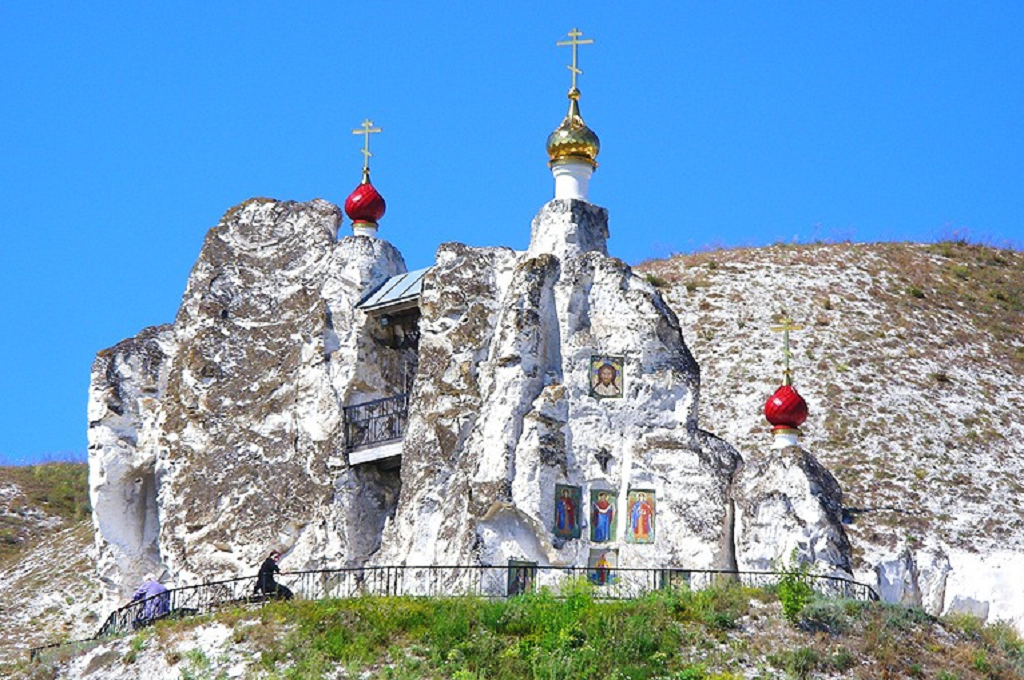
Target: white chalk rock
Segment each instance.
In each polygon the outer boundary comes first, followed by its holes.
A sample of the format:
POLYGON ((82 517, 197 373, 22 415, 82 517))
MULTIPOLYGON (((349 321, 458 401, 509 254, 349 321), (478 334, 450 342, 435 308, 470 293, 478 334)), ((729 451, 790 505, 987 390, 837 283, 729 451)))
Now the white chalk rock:
POLYGON ((121 595, 125 595, 149 573, 159 574, 162 570, 158 544, 159 526, 156 498, 156 469, 162 413, 160 403, 166 391, 169 366, 176 348, 171 325, 147 328, 138 335, 98 354, 92 368, 88 405, 89 485, 96 540, 97 572, 101 578, 121 595))
POLYGON ((334 241, 341 213, 323 200, 300 204, 257 199, 232 209, 208 235, 173 326, 156 329, 101 353, 94 368, 90 402, 91 475, 101 568, 109 581, 128 590, 145 570, 165 571, 173 584, 252 573, 271 547, 285 552, 281 567, 288 570, 373 564, 504 566, 511 559, 585 567, 593 551, 616 551, 619 567, 735 568, 738 548, 745 566, 797 546, 839 568, 849 563, 849 545, 834 527, 839 487, 813 460, 772 452, 763 478, 733 479, 741 459, 733 447, 698 428, 699 370, 684 341, 678 319, 653 286, 606 252, 607 212, 581 200, 554 200, 539 211, 528 252, 443 244, 423 282, 419 310, 401 310, 409 335, 397 336, 394 325, 357 307, 361 299, 406 267, 400 254, 387 242, 361 234, 334 241), (413 383, 399 469, 391 461, 348 466, 344 408, 406 392, 413 383), (555 535, 556 487, 578 488, 577 535, 555 535), (616 532, 591 539, 591 491, 615 498, 616 532), (627 498, 643 491, 652 514, 633 528, 627 498), (592 380, 605 360, 617 366, 612 384, 593 387, 592 380), (790 499, 787 511, 762 500, 773 492, 790 499), (734 533, 734 504, 740 508, 740 533, 734 533), (750 547, 771 538, 771 549, 750 547))
POLYGON ((555 200, 545 206, 534 221, 533 241, 527 253, 443 245, 423 288, 419 366, 403 448, 402 491, 395 519, 388 525, 375 564, 506 564, 509 559, 535 561, 542 565, 586 565, 591 548, 619 551, 619 566, 734 567, 729 486, 739 457, 731 447, 697 429, 699 371, 683 340, 676 317, 649 283, 633 274, 626 264, 605 254, 606 211, 578 200, 555 200), (589 536, 590 490, 606 490, 618 495, 619 529, 610 542, 593 543, 589 536), (630 490, 651 490, 656 508, 652 543, 627 542, 626 499, 630 490), (581 488, 580 538, 558 537, 554 532, 556 483, 581 488), (599 398, 590 395, 593 357, 622 357, 621 398, 599 398))
POLYGON ((812 454, 798 447, 766 448, 748 456, 736 477, 733 489, 736 511, 736 550, 737 564, 741 570, 765 570, 787 565, 793 556, 800 563, 817 564, 822 571, 850 576, 850 544, 842 524, 841 489, 832 474, 820 464, 812 454))
POLYGON ((94 366, 90 403, 90 471, 101 573, 126 593, 145 571, 166 571, 177 584, 253 572, 271 547, 286 551, 284 568, 346 565, 376 550, 387 511, 381 516, 380 503, 395 504, 398 480, 371 475, 360 493, 350 494, 351 485, 326 467, 330 459, 344 460, 343 409, 347 393, 381 394, 404 355, 374 343, 371 322, 355 307, 362 296, 391 276, 406 271, 401 255, 387 242, 363 236, 335 240, 341 211, 323 200, 301 205, 256 198, 230 210, 210 233, 189 280, 173 329, 164 326, 153 339, 145 334, 100 353, 94 366), (374 522, 353 522, 363 516, 374 516, 374 522))

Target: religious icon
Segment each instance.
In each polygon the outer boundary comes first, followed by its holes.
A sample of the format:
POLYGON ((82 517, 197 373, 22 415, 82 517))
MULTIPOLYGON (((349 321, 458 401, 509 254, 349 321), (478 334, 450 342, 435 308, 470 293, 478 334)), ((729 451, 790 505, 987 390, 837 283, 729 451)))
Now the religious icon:
POLYGON ((627 504, 628 526, 626 533, 626 541, 630 543, 641 544, 653 543, 655 535, 655 492, 651 490, 630 490, 627 497, 627 504))
POLYGON ((555 484, 555 513, 554 534, 559 537, 574 539, 580 537, 581 531, 580 512, 582 508, 582 487, 559 484, 555 484))
POLYGON ((592 355, 590 366, 590 396, 600 399, 605 398, 621 398, 623 394, 623 372, 624 358, 620 356, 610 356, 592 355))
POLYGON ((537 562, 509 560, 508 564, 507 595, 509 597, 533 591, 534 584, 537 572, 537 562))
POLYGON ((677 589, 681 588, 688 589, 691 584, 692 573, 688 570, 678 569, 663 569, 659 571, 658 583, 660 589, 677 589))
POLYGON ((614 570, 618 565, 618 551, 610 549, 591 549, 588 561, 588 579, 596 585, 601 586, 615 582, 616 576, 614 570))
POLYGON ((616 534, 616 506, 617 494, 608 490, 591 490, 591 541, 597 543, 613 541, 616 534))

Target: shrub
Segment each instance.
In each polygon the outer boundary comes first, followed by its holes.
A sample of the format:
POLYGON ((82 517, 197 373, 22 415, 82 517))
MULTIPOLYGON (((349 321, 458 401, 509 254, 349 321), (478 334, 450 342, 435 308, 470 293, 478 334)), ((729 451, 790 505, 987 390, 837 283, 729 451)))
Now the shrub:
POLYGON ((810 567, 806 564, 795 565, 795 549, 790 565, 783 570, 783 574, 776 588, 776 592, 782 605, 784 617, 793 624, 798 623, 802 612, 813 596, 813 591, 808 576, 810 567))
POLYGON ((670 283, 666 279, 657 275, 651 273, 647 273, 645 277, 647 282, 654 286, 658 288, 670 288, 670 283))
POLYGON ((812 672, 823 665, 821 655, 815 650, 808 647, 802 647, 795 650, 779 652, 768 656, 768 660, 772 665, 782 669, 795 678, 803 679, 811 677, 812 672))
POLYGON ((690 665, 670 676, 671 680, 706 680, 707 676, 706 668, 701 664, 694 665, 690 665))
POLYGON ((857 664, 857 658, 852 652, 844 647, 840 647, 829 659, 829 665, 837 671, 842 672, 848 670, 857 664))
POLYGON ((827 632, 833 635, 838 635, 847 633, 854 629, 854 619, 864 607, 864 603, 853 600, 840 600, 812 598, 812 601, 805 605, 801 613, 802 626, 810 631, 818 631, 827 632))

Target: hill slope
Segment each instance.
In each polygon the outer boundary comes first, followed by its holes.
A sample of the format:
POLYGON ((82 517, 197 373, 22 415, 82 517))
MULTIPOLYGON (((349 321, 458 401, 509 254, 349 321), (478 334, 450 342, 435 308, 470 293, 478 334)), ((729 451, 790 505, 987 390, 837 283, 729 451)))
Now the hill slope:
POLYGON ((1002 593, 998 584, 1024 573, 1024 424, 1019 416, 1024 406, 1024 253, 957 242, 933 244, 858 244, 790 245, 700 253, 644 263, 637 268, 658 283, 681 319, 687 342, 701 367, 702 426, 736 445, 743 456, 769 442, 762 406, 782 378, 782 340, 768 329, 784 314, 805 326, 791 335, 795 384, 811 407, 801 443, 833 471, 843 487, 859 578, 873 581, 876 567, 905 581, 931 608, 948 610, 957 596, 962 607, 1024 624, 1024 596, 1018 587, 1002 593))
MULTIPOLYGON (((877 566, 896 592, 938 611, 961 609, 1024 623, 1021 588, 998 589, 1024 572, 1024 502, 1021 497, 1024 384, 1024 254, 961 243, 936 244, 808 245, 710 252, 645 263, 637 268, 657 281, 682 322, 687 342, 702 368, 701 425, 735 444, 743 455, 768 445, 769 435, 760 407, 781 379, 781 340, 767 330, 784 313, 806 326, 792 336, 795 383, 812 408, 802 443, 834 471, 845 491, 849 526, 861 580, 875 581, 877 566)), ((5 597, 0 614, 0 667, 33 645, 92 634, 102 613, 100 588, 92 575, 84 466, 0 469, 0 589, 17 597, 5 597)))
POLYGON ((86 464, 51 463, 42 465, 19 467, 0 467, 0 592, 4 593, 0 606, 0 677, 8 664, 23 658, 31 647, 59 640, 92 636, 101 621, 103 592, 97 579, 91 554, 93 531, 89 510, 86 464))
POLYGON ((635 680, 765 680, 785 677, 846 679, 913 678, 1009 680, 1024 677, 1024 645, 1006 625, 982 627, 969 617, 937 620, 914 608, 848 601, 814 600, 792 624, 784 618, 774 594, 734 586, 701 591, 663 591, 629 602, 601 602, 596 588, 577 583, 559 598, 546 591, 501 602, 472 598, 373 598, 275 603, 257 611, 238 609, 190 621, 160 623, 131 636, 108 640, 74 656, 47 654, 40 663, 23 668, 27 677, 110 680, 161 678, 284 678, 503 679, 542 678, 577 680, 588 678, 631 678, 635 680))

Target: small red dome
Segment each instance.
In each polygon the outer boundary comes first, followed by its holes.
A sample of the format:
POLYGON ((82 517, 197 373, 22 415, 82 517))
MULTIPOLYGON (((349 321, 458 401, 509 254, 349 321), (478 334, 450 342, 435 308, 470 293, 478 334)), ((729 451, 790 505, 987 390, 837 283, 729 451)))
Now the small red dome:
POLYGON ((805 401, 791 385, 782 385, 776 391, 767 401, 764 408, 764 412, 767 419, 776 429, 796 429, 807 420, 808 408, 805 401))
POLYGON ((365 222, 375 224, 385 213, 386 205, 383 197, 367 179, 356 188, 345 201, 344 208, 345 212, 353 222, 365 222))

